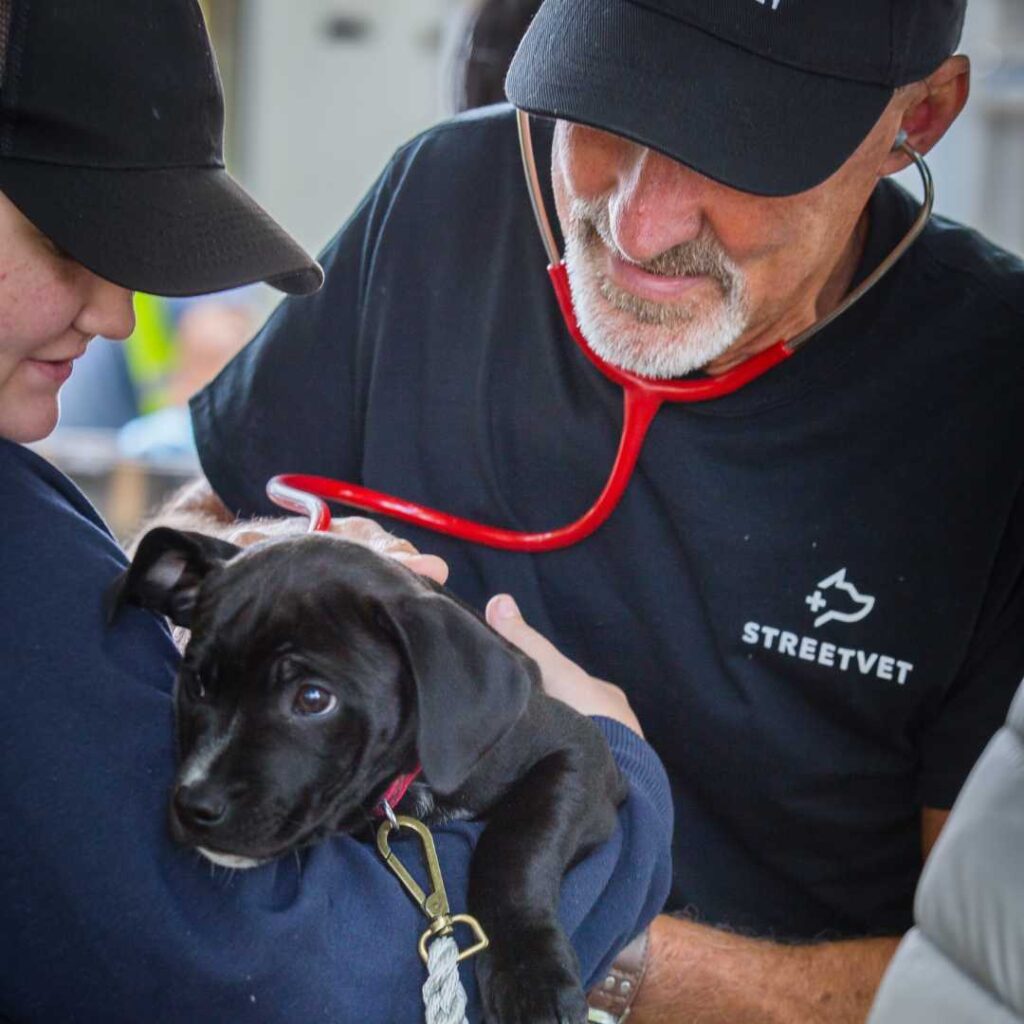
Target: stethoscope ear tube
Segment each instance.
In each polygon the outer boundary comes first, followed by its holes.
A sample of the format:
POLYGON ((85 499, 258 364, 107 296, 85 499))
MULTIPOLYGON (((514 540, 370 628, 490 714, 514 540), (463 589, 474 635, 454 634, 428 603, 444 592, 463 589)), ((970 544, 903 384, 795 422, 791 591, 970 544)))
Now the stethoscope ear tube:
POLYGON ((529 116, 525 111, 517 109, 516 114, 519 145, 528 192, 536 224, 547 254, 549 267, 561 265, 562 260, 547 213, 535 158, 529 116))
POLYGON ((604 361, 590 347, 576 321, 568 278, 545 207, 532 146, 528 114, 516 111, 524 169, 534 214, 549 261, 548 271, 556 298, 571 336, 589 360, 603 374, 623 388, 623 426, 618 450, 606 485, 593 505, 575 521, 558 529, 536 532, 516 531, 474 522, 358 485, 310 475, 287 474, 274 477, 267 485, 268 496, 281 507, 310 517, 310 531, 329 529, 331 519, 325 499, 471 542, 501 549, 537 553, 566 547, 584 540, 609 518, 625 492, 651 422, 663 403, 707 401, 736 391, 786 359, 873 287, 890 269, 925 228, 934 202, 934 189, 929 167, 901 133, 895 144, 915 162, 924 184, 924 200, 914 224, 895 248, 835 310, 789 341, 779 341, 724 373, 712 377, 678 380, 655 380, 636 375, 604 361))
POLYGON ((921 177, 923 190, 922 202, 915 220, 904 236, 891 251, 865 279, 844 298, 834 310, 786 343, 791 352, 795 352, 816 334, 841 315, 868 292, 894 265, 925 229, 932 212, 935 198, 933 177, 922 155, 908 143, 906 133, 901 130, 893 147, 902 151, 912 160, 921 177))

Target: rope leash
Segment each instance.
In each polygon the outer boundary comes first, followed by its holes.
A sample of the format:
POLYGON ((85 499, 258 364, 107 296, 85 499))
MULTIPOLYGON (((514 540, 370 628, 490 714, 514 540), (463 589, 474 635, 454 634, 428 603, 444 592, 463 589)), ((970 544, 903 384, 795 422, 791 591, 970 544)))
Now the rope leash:
POLYGON ((430 944, 428 952, 428 977, 422 989, 426 1015, 426 1024, 467 1024, 465 1013, 467 1004, 467 996, 458 973, 458 948, 453 936, 441 936, 430 944))
POLYGON ((459 962, 487 948, 488 940, 478 921, 467 914, 451 914, 434 842, 429 829, 417 819, 405 816, 396 816, 388 800, 383 799, 380 804, 385 818, 377 831, 377 847, 383 859, 430 921, 430 925, 420 937, 418 948, 421 958, 427 966, 428 978, 422 989, 426 1013, 426 1024, 466 1024, 465 1012, 467 997, 458 972, 459 962), (420 840, 432 890, 426 894, 391 849, 389 840, 391 833, 403 829, 412 830, 420 840), (452 935, 455 923, 466 924, 475 934, 477 942, 460 952, 452 935))

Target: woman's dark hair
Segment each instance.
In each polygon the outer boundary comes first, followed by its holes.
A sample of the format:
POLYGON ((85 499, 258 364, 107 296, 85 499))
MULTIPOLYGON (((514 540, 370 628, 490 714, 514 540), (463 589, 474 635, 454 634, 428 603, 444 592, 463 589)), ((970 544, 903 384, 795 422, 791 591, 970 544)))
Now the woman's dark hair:
POLYGON ((483 0, 476 14, 471 18, 459 56, 456 74, 456 106, 459 111, 500 102, 505 99, 503 84, 507 70, 519 42, 540 5, 542 0, 483 0))

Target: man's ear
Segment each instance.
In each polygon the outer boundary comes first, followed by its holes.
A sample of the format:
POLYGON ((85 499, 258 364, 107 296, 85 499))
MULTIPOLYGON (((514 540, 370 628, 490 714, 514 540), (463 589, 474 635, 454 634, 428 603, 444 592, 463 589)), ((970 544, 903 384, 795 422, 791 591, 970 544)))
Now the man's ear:
POLYGON ((199 585, 210 571, 221 566, 242 549, 223 540, 197 533, 157 527, 144 536, 128 569, 114 583, 106 595, 107 621, 113 621, 122 605, 130 604, 162 613, 177 625, 189 627, 199 585))
MULTIPOLYGON (((922 155, 927 154, 945 134, 964 108, 970 92, 970 62, 967 56, 959 54, 948 58, 928 77, 907 87, 908 93, 908 104, 903 112, 899 128, 906 132, 908 143, 922 155)), ((905 168, 912 161, 899 149, 893 151, 881 170, 882 175, 893 174, 905 168)))
POLYGON ((381 607, 397 633, 415 682, 418 712, 418 751, 426 780, 439 794, 449 794, 458 789, 489 750, 509 731, 522 715, 535 682, 536 666, 465 607, 443 593, 428 593, 413 597, 403 597, 393 607, 381 607))

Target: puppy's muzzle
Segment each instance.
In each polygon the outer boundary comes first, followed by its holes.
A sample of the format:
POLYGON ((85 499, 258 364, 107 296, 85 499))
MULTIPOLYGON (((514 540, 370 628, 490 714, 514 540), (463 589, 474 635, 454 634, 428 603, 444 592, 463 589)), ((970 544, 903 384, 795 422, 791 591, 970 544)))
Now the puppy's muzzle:
POLYGON ((264 862, 264 858, 257 858, 210 848, 223 845, 222 837, 230 823, 235 803, 247 787, 242 784, 233 786, 206 781, 192 784, 178 784, 171 799, 169 816, 172 836, 180 844, 191 847, 214 864, 234 869, 253 868, 264 862))
POLYGON ((178 783, 171 798, 171 821, 173 834, 178 841, 188 845, 211 841, 218 833, 229 831, 233 816, 249 787, 243 782, 227 782, 208 778, 202 780, 178 783))
POLYGON ((195 784, 178 786, 173 796, 172 804, 173 810, 183 828, 200 836, 223 824, 227 818, 230 804, 226 788, 220 785, 206 782, 195 784))

